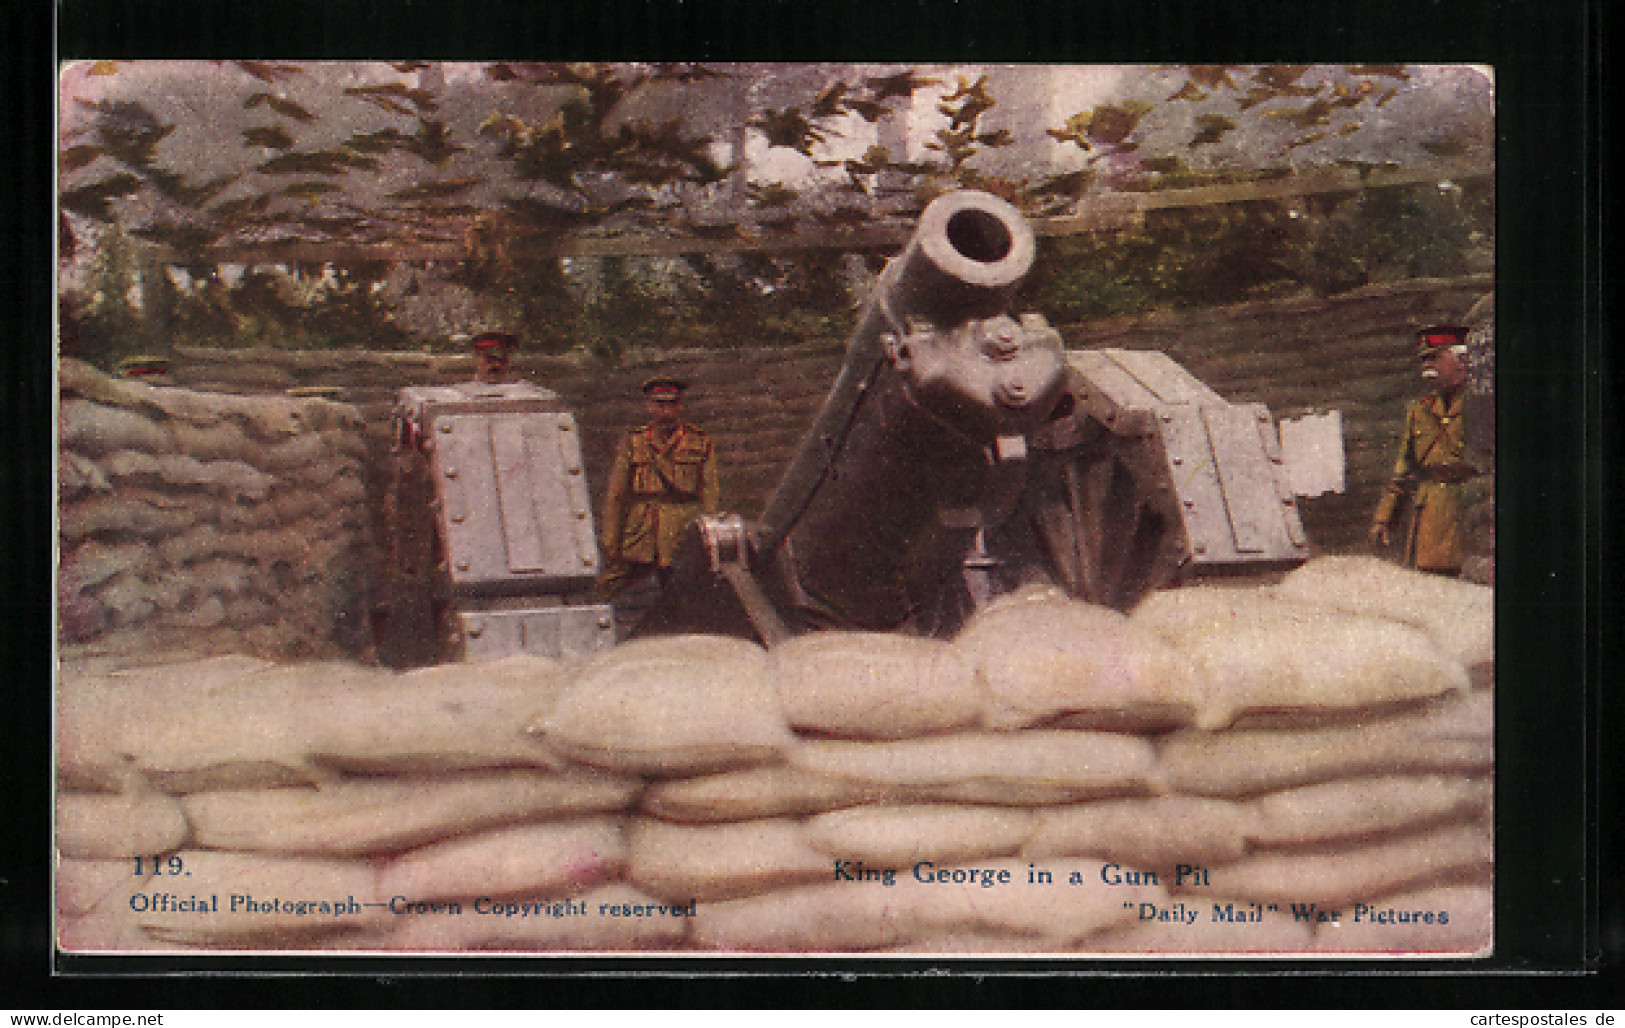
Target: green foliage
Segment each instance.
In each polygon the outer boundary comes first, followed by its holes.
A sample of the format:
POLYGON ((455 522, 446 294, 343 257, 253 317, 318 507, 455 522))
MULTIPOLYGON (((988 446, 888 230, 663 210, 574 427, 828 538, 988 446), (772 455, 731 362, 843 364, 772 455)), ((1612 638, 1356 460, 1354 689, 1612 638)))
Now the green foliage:
POLYGON ((1324 199, 1304 206, 1277 200, 1153 212, 1139 231, 1043 238, 1033 272, 1023 285, 1018 302, 1044 312, 1052 321, 1064 322, 1143 313, 1158 309, 1209 306, 1296 292, 1337 293, 1374 281, 1464 274, 1486 264, 1493 235, 1493 198, 1479 188, 1463 193, 1426 185, 1369 190, 1343 199, 1324 199))
POLYGON ((102 234, 95 250, 86 286, 81 294, 64 295, 60 307, 62 326, 62 349, 65 354, 109 367, 120 358, 152 351, 155 340, 151 326, 132 297, 139 282, 136 243, 116 225, 102 234))

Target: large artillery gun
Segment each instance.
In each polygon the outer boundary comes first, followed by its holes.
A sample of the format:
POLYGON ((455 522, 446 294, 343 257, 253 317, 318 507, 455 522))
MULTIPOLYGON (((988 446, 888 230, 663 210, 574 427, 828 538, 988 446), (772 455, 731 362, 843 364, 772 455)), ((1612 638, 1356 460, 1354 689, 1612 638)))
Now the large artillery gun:
POLYGON ((701 518, 692 527, 672 590, 645 618, 639 632, 722 631, 758 637, 770 645, 810 629, 837 628, 951 635, 990 597, 1030 582, 1050 582, 1089 602, 1127 609, 1147 591, 1210 575, 1259 573, 1294 566, 1310 556, 1296 497, 1342 487, 1341 424, 1335 413, 1277 426, 1264 404, 1231 404, 1162 353, 1124 350, 1065 351, 1060 335, 1038 313, 1008 314, 1010 298, 1036 256, 1034 232, 1013 205, 988 194, 966 190, 941 196, 926 208, 910 241, 884 268, 850 338, 843 368, 759 520, 734 515, 701 518))

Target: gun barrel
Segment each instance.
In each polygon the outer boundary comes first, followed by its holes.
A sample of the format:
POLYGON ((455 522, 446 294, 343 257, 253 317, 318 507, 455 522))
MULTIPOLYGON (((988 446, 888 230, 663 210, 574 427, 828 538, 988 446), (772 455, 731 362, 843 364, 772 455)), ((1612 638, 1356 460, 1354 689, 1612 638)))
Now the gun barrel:
POLYGON ((928 205, 906 247, 886 264, 848 342, 846 359, 825 403, 768 503, 762 519, 761 553, 772 553, 784 542, 839 460, 860 409, 888 364, 881 336, 903 336, 911 319, 946 328, 1005 312, 1012 293, 1032 265, 1036 247, 1032 230, 1015 206, 989 193, 963 190, 943 195, 928 205))

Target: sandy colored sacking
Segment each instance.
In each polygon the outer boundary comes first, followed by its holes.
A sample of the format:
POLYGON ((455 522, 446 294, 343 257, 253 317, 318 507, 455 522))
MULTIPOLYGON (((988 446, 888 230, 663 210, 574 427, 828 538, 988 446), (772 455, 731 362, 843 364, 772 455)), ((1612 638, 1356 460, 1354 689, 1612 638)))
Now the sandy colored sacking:
POLYGON ((1493 848, 1486 828, 1472 824, 1455 824, 1365 845, 1304 851, 1263 849, 1211 876, 1211 884, 1188 880, 1182 888, 1192 894, 1224 895, 1263 902, 1310 904, 1342 909, 1368 898, 1444 882, 1487 882, 1493 863, 1493 848))
POLYGON ((850 738, 894 739, 971 727, 979 722, 984 701, 969 663, 947 642, 892 634, 852 632, 818 632, 797 637, 772 649, 766 667, 790 726, 850 738))
POLYGON ((1329 556, 1313 560, 1289 573, 1275 591, 1282 599, 1331 607, 1362 615, 1387 618, 1408 624, 1426 632, 1439 648, 1465 667, 1494 663, 1494 590, 1490 587, 1443 576, 1422 574, 1370 556, 1329 556))
POLYGON ((815 813, 884 800, 892 790, 837 775, 822 774, 784 764, 774 764, 687 778, 653 781, 642 795, 641 810, 654 816, 681 822, 719 822, 815 813))
POLYGON ((663 775, 684 775, 777 761, 795 743, 765 669, 765 651, 733 640, 692 637, 641 643, 615 649, 590 660, 548 713, 532 725, 556 750, 576 760, 614 770, 663 775))
POLYGON ((1211 865, 1239 860, 1247 851, 1247 837, 1256 815, 1247 806, 1229 801, 1185 796, 1107 800, 1045 808, 1038 813, 1035 828, 1020 853, 1035 859, 1090 855, 1149 869, 1169 869, 1180 863, 1211 865))
POLYGON ((1161 730, 1191 724, 1202 701, 1201 686, 1188 659, 1117 611, 1073 600, 1054 587, 1031 587, 998 599, 976 614, 954 640, 953 647, 973 669, 988 698, 983 722, 992 729, 1024 728, 1064 716, 1094 719, 1108 725, 1161 730))
POLYGON ((181 805, 172 797, 148 790, 135 790, 120 794, 59 792, 56 797, 55 833, 58 851, 66 856, 86 860, 96 860, 162 854, 181 847, 189 838, 189 824, 181 805))
POLYGON ((1466 673, 1422 632, 1398 622, 1274 599, 1260 591, 1231 587, 1199 586, 1151 593, 1134 611, 1133 620, 1146 629, 1158 632, 1193 659, 1204 679, 1205 699, 1198 725, 1209 730, 1225 727, 1246 716, 1262 714, 1281 719, 1299 718, 1310 721, 1367 710, 1383 710, 1469 689, 1466 673))
POLYGON ((1102 732, 1066 731, 1031 731, 1019 733, 970 733, 885 743, 818 741, 801 743, 790 755, 792 764, 818 773, 842 776, 877 785, 900 787, 948 787, 962 785, 1005 787, 1041 786, 1104 795, 1155 791, 1159 778, 1154 749, 1145 739, 1102 732))
POLYGON ((1035 815, 1023 808, 944 804, 911 804, 895 806, 862 806, 818 815, 807 820, 804 837, 810 846, 829 857, 865 862, 870 867, 904 867, 925 859, 946 865, 1015 854, 1033 831, 1035 815))
POLYGON ((378 890, 384 898, 401 897, 407 901, 461 900, 485 897, 572 895, 621 875, 627 856, 623 827, 617 818, 600 816, 558 822, 516 826, 424 846, 397 857, 378 872, 378 890))
POLYGON ((1268 847, 1367 837, 1461 817, 1469 818, 1487 809, 1492 795, 1488 779, 1466 779, 1458 776, 1430 775, 1426 776, 1384 776, 1332 782, 1274 792, 1254 799, 1248 806, 1256 815, 1247 836, 1254 842, 1268 847))
POLYGON ((420 781, 390 780, 346 780, 305 788, 279 788, 192 793, 181 800, 197 844, 217 849, 352 856, 398 852, 443 839, 523 821, 623 810, 639 787, 635 781, 585 769, 559 774, 525 770, 478 773, 420 781))
POLYGON ((635 818, 629 826, 628 878, 636 887, 665 900, 682 903, 697 899, 706 902, 759 893, 792 884, 831 879, 833 863, 828 855, 809 846, 803 825, 792 819, 773 818, 718 825, 676 825, 650 818, 635 818))

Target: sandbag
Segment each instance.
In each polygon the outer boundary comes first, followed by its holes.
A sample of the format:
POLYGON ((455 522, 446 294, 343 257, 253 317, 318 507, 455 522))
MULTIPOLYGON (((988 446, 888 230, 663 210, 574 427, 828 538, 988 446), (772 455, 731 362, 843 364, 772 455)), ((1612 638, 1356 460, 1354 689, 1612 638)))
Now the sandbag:
POLYGON ((891 634, 856 632, 817 632, 797 637, 772 649, 766 667, 790 726, 844 737, 888 739, 913 736, 975 726, 980 717, 983 700, 970 667, 953 647, 942 641, 891 634))
POLYGON ((118 533, 150 537, 179 532, 204 519, 206 501, 142 489, 127 489, 111 494, 97 494, 60 506, 58 520, 58 530, 63 539, 72 541, 99 534, 118 533))
POLYGON ((1036 859, 1078 856, 1091 856, 1149 869, 1168 869, 1180 864, 1218 865, 1238 859, 1246 853, 1248 832, 1255 815, 1249 807, 1228 801, 1181 796, 1094 801, 1040 810, 1032 833, 1020 855, 1036 859))
POLYGON ((1092 933, 1127 921, 1140 902, 1166 903, 1166 893, 1159 885, 1105 885, 1101 879, 1103 864, 1092 861, 1037 863, 1025 861, 991 861, 968 867, 921 866, 920 875, 938 880, 924 881, 911 870, 896 873, 890 886, 879 880, 840 881, 791 888, 759 896, 698 906, 690 938, 695 947, 707 949, 789 952, 838 952, 875 950, 958 934, 1013 933, 1038 938, 1046 948, 1063 948, 1092 933), (1038 885, 1027 876, 1048 873, 1050 881, 1038 885), (983 885, 987 881, 1002 873, 1008 876, 1004 884, 983 885), (952 881, 957 870, 965 880, 952 881))
POLYGON ((1077 726, 1146 731, 1190 725, 1203 694, 1190 662, 1155 634, 1145 631, 1117 611, 1080 602, 1052 587, 1031 587, 1000 598, 973 616, 952 645, 972 668, 988 697, 983 723, 992 729, 1024 728, 1067 716, 1077 726))
POLYGON ((160 540, 154 547, 165 563, 175 567, 191 562, 215 557, 227 547, 222 534, 213 524, 200 524, 179 534, 160 540))
POLYGON ((107 492, 113 488, 103 471, 89 458, 66 450, 59 450, 57 464, 57 477, 59 488, 59 498, 73 498, 86 491, 107 492))
POLYGON ((1486 813, 1493 793, 1488 779, 1471 780, 1455 776, 1401 776, 1395 775, 1333 782, 1270 793, 1253 799, 1248 806, 1257 813, 1248 832, 1249 839, 1263 846, 1283 846, 1366 837, 1451 819, 1475 820, 1486 813))
POLYGON ((1016 733, 966 733, 906 741, 867 743, 840 741, 805 741, 790 753, 791 764, 819 774, 844 776, 874 785, 923 789, 974 786, 994 796, 1036 786, 1075 796, 1155 792, 1161 782, 1152 745, 1142 738, 1108 733, 1076 731, 1028 731, 1016 733))
POLYGON ((181 800, 197 844, 214 849, 341 856, 395 853, 436 841, 518 822, 622 810, 636 793, 637 782, 590 771, 549 774, 518 770, 429 780, 352 780, 327 783, 314 788, 286 788, 192 793, 181 800))
POLYGON ((1206 796, 1239 797, 1342 778, 1386 774, 1437 773, 1475 775, 1488 773, 1493 766, 1493 738, 1429 737, 1434 715, 1388 718, 1359 727, 1287 731, 1178 732, 1158 741, 1161 764, 1171 791, 1206 796))
POLYGON ((1290 572, 1274 591, 1285 599, 1339 609, 1362 615, 1394 619, 1424 631, 1443 652, 1465 667, 1494 664, 1494 591, 1491 587, 1416 571, 1370 556, 1334 556, 1315 559, 1290 572))
POLYGON ((87 860, 97 860, 160 854, 181 847, 188 840, 189 828, 185 814, 174 798, 144 789, 120 794, 60 792, 56 795, 55 837, 58 851, 65 856, 87 860))
POLYGON ((272 444, 307 430, 302 401, 290 397, 274 395, 231 395, 221 397, 221 406, 224 411, 241 419, 256 438, 272 444))
POLYGON ((242 496, 255 500, 262 499, 270 490, 274 479, 241 460, 216 460, 204 461, 187 454, 168 454, 156 459, 158 470, 164 482, 178 486, 202 486, 221 496, 234 500, 242 496))
POLYGON ((830 880, 834 863, 827 854, 810 848, 801 825, 792 819, 776 818, 708 826, 676 825, 649 818, 636 818, 630 821, 627 876, 634 885, 652 895, 674 903, 706 902, 756 894, 796 883, 830 880))
POLYGON ((776 761, 795 743, 765 671, 765 651, 739 640, 694 636, 643 641, 614 648, 589 660, 547 715, 534 722, 550 744, 574 759, 604 768, 660 775, 692 774, 776 761))
POLYGON ((149 897, 146 910, 136 910, 138 923, 156 940, 196 945, 249 946, 270 945, 263 937, 279 938, 321 935, 344 929, 378 925, 387 914, 377 893, 374 872, 366 862, 282 857, 191 849, 177 853, 184 876, 157 876, 143 895, 149 897), (210 909, 174 909, 176 902, 194 901, 210 909), (159 900, 160 892, 169 895, 168 910, 159 900))
POLYGON ((458 911, 407 912, 394 918, 390 930, 339 941, 339 949, 434 952, 502 951, 507 952, 636 952, 679 947, 687 933, 689 916, 659 909, 662 901, 616 881, 567 900, 550 897, 526 897, 483 904, 480 909, 462 903, 458 911))
POLYGON ((1475 690, 1471 694, 1447 697, 1419 712, 1417 717, 1404 722, 1406 734, 1420 742, 1441 742, 1453 740, 1472 740, 1488 744, 1493 743, 1495 734, 1494 703, 1493 693, 1475 690))
MULTIPOLYGON (((247 656, 234 655, 108 674, 82 674, 66 666, 56 680, 56 738, 58 783, 63 789, 116 792, 146 784, 126 742, 143 710, 158 682, 173 682, 172 688, 204 693, 217 684, 265 667, 265 662, 247 656)), ((156 715, 173 714, 174 710, 160 710, 156 715)))
POLYGON ((58 443, 60 447, 95 457, 121 450, 133 450, 151 452, 167 452, 174 449, 174 444, 162 428, 152 420, 131 410, 104 406, 76 397, 61 400, 58 412, 58 443))
POLYGON ((58 728, 60 772, 72 780, 120 780, 127 765, 162 791, 178 793, 208 789, 310 784, 323 776, 310 760, 306 744, 314 732, 335 713, 297 699, 298 683, 312 677, 327 679, 328 688, 380 679, 385 673, 353 665, 332 664, 273 670, 249 658, 225 658, 90 679, 64 678, 59 684, 58 728))
POLYGON ((482 897, 543 896, 569 896, 621 875, 627 858, 624 834, 617 818, 599 817, 500 828, 467 837, 427 845, 399 855, 379 870, 377 887, 382 898, 399 897, 406 901, 471 900, 482 897))
MULTIPOLYGON (((157 879, 147 875, 135 876, 131 861, 120 860, 111 862, 94 862, 98 867, 94 875, 111 877, 113 864, 121 872, 105 891, 85 910, 73 912, 61 909, 65 875, 79 876, 79 871, 69 869, 72 863, 87 863, 63 861, 58 870, 59 915, 56 924, 56 945, 65 953, 105 953, 134 952, 158 949, 160 945, 142 927, 139 914, 132 907, 132 897, 141 896, 152 890, 157 879)), ((79 891, 90 886, 88 882, 81 881, 66 887, 70 893, 79 893, 77 900, 82 902, 85 895, 79 891)), ((143 905, 144 900, 137 898, 134 905, 143 905)))
POLYGON ((280 472, 294 470, 330 456, 329 448, 321 435, 315 432, 303 432, 264 448, 260 465, 268 470, 280 472))
POLYGON ((158 390, 147 384, 128 379, 110 377, 87 362, 65 356, 59 356, 57 367, 58 386, 62 393, 73 394, 102 405, 129 407, 138 407, 158 390))
POLYGON ((924 859, 947 865, 1014 854, 1028 838, 1034 827, 1032 812, 1018 808, 946 804, 917 804, 896 806, 864 806, 818 815, 805 822, 805 839, 811 847, 830 857, 863 862, 872 867, 903 867, 924 859))
POLYGON ((1316 925, 1313 948, 1322 952, 1343 953, 1389 953, 1413 955, 1432 953, 1486 955, 1493 946, 1494 892, 1488 886, 1439 888, 1386 897, 1355 905, 1336 922, 1316 925))
POLYGON ((1266 905, 1231 899, 1185 899, 1136 909, 1133 923, 1089 936, 1078 944, 1076 950, 1100 954, 1304 954, 1314 949, 1315 937, 1311 924, 1293 919, 1288 911, 1267 911, 1266 905), (1256 916, 1262 920, 1241 919, 1256 916))
POLYGON ((59 856, 55 864, 54 881, 57 913, 64 917, 76 917, 88 914, 110 896, 119 897, 113 902, 123 902, 130 893, 141 890, 147 882, 146 876, 136 875, 133 862, 128 859, 78 859, 59 856))
POLYGON ((226 617, 224 605, 218 596, 206 596, 195 604, 163 614, 159 617, 158 622, 161 626, 191 631, 200 631, 216 628, 224 624, 226 617))
POLYGON ((496 767, 531 767, 558 770, 566 763, 546 739, 526 730, 535 713, 550 709, 566 683, 558 663, 536 655, 518 655, 494 661, 433 666, 406 673, 364 677, 354 685, 309 683, 303 704, 323 713, 318 722, 307 727, 307 747, 311 760, 321 766, 358 774, 423 774, 496 767))
POLYGON ((213 558, 187 566, 182 573, 186 584, 202 595, 216 594, 223 597, 234 597, 248 589, 251 581, 249 569, 244 563, 224 558, 213 558))
POLYGON ((233 460, 256 466, 263 448, 251 441, 241 428, 231 421, 220 421, 197 423, 185 420, 171 420, 166 427, 173 440, 173 448, 200 460, 233 460))
POLYGON ((158 563, 151 547, 144 541, 113 543, 92 539, 62 554, 58 570, 58 585, 61 592, 70 596, 98 585, 122 573, 137 578, 145 577, 157 569, 158 563))
POLYGON ((98 465, 109 479, 121 480, 145 477, 157 480, 160 476, 160 467, 159 459, 150 453, 134 450, 117 450, 98 459, 98 465))
POLYGON ((1281 850, 1259 851, 1210 875, 1211 884, 1187 879, 1177 891, 1195 894, 1223 895, 1281 905, 1283 913, 1292 903, 1344 910, 1356 903, 1434 883, 1487 881, 1493 865, 1493 849, 1487 830, 1474 825, 1451 825, 1416 834, 1390 838, 1360 847, 1341 846, 1309 851, 1281 850))
POLYGON ((1133 621, 1162 635, 1192 658, 1205 681, 1205 702, 1198 719, 1199 727, 1218 730, 1250 717, 1267 718, 1269 724, 1307 723, 1400 707, 1469 688, 1465 671, 1418 630, 1396 622, 1279 600, 1257 590, 1228 587, 1197 586, 1152 593, 1134 610, 1133 621))
POLYGON ((653 781, 641 796, 640 809, 649 815, 677 822, 721 822, 814 813, 865 803, 880 802, 892 794, 886 789, 839 776, 820 774, 782 764, 775 764, 689 778, 653 781))

